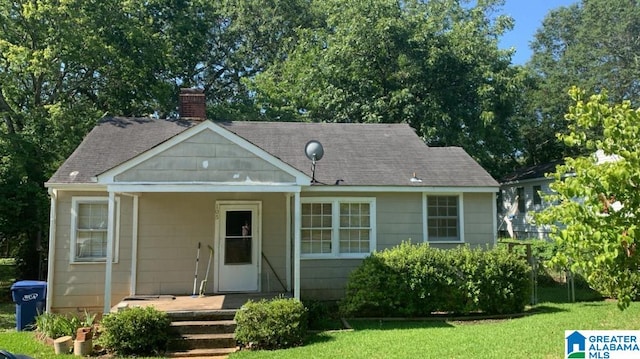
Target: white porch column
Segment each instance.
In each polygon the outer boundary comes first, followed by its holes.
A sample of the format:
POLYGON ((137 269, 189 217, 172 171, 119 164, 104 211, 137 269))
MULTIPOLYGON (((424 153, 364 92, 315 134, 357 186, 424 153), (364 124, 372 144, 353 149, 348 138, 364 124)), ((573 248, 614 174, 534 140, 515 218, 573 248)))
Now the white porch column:
POLYGON ((292 223, 291 218, 291 196, 290 192, 285 194, 286 203, 285 207, 286 215, 286 243, 285 247, 286 255, 285 260, 286 264, 285 266, 286 274, 285 272, 286 280, 286 288, 287 292, 291 292, 291 243, 292 245, 291 227, 292 223))
POLYGON ((107 252, 105 268, 105 279, 104 302, 103 314, 109 313, 111 308, 111 296, 112 290, 111 288, 114 252, 115 224, 116 209, 115 194, 112 190, 108 190, 108 212, 107 235, 107 252))
POLYGON ((300 270, 301 240, 301 200, 299 192, 295 192, 294 195, 294 298, 300 300, 300 270))
POLYGON ((131 258, 130 291, 130 295, 132 296, 136 295, 137 271, 137 262, 138 240, 138 219, 139 197, 138 195, 133 195, 133 204, 132 213, 133 217, 132 222, 132 245, 131 258))
POLYGON ((56 221, 57 211, 57 190, 55 189, 49 188, 50 204, 50 217, 49 240, 48 248, 47 273, 47 285, 48 287, 46 293, 46 305, 45 312, 51 312, 53 292, 55 260, 56 232, 57 219, 56 221))

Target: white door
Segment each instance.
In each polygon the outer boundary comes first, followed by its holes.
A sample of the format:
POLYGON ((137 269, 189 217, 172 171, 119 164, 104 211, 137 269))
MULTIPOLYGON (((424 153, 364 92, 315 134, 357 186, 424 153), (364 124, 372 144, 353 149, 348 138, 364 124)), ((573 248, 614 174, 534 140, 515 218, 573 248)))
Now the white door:
POLYGON ((217 238, 218 253, 217 292, 254 292, 260 290, 259 281, 261 242, 261 231, 260 202, 237 202, 233 203, 218 203, 217 238))

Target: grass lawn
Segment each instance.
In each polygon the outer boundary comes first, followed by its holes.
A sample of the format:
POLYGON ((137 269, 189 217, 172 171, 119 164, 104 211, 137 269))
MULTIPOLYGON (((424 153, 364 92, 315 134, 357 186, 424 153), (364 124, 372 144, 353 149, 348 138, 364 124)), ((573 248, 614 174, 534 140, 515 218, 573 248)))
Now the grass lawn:
POLYGON ((528 315, 522 318, 503 320, 471 321, 393 321, 349 320, 355 331, 323 333, 313 335, 304 347, 274 351, 243 351, 231 355, 231 359, 287 358, 510 358, 562 358, 564 350, 564 331, 572 329, 593 330, 616 329, 640 330, 640 303, 633 303, 629 309, 621 313, 614 301, 602 301, 595 292, 583 289, 576 290, 576 299, 583 302, 567 303, 567 290, 564 285, 550 288, 540 288, 540 304, 531 309, 528 315))
MULTIPOLYGON (((591 330, 606 329, 640 330, 640 303, 634 303, 624 313, 618 310, 615 302, 602 300, 592 291, 581 289, 576 292, 578 303, 567 303, 567 290, 563 285, 551 288, 539 288, 539 304, 523 318, 503 320, 471 321, 409 321, 349 320, 354 331, 326 332, 312 335, 304 347, 274 351, 239 352, 231 355, 231 359, 280 358, 476 358, 562 358, 564 350, 564 330, 575 329, 591 330)), ((32 332, 15 332, 15 305, 10 301, 9 288, 12 282, 9 267, 13 264, 0 259, 0 348, 39 359, 51 359, 78 358, 72 355, 55 355, 53 349, 37 341, 32 332)))

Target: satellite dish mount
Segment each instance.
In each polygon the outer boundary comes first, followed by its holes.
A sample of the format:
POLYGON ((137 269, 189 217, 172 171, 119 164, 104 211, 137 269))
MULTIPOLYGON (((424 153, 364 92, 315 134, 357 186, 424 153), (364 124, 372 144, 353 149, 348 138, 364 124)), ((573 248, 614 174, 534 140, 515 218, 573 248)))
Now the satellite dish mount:
POLYGON ((310 140, 305 146, 305 153, 308 159, 312 160, 312 178, 311 183, 318 183, 315 179, 315 173, 316 161, 321 160, 324 154, 323 146, 319 141, 315 140, 310 140))

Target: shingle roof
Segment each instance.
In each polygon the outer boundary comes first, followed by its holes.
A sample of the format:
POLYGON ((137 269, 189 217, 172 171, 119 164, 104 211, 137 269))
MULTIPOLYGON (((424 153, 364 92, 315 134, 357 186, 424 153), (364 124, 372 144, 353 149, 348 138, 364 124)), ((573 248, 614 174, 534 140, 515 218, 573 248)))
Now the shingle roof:
POLYGON ((531 179, 544 178, 546 173, 552 173, 556 171, 556 167, 564 163, 564 160, 558 160, 542 164, 525 167, 517 170, 505 176, 500 179, 500 183, 506 183, 519 181, 531 179))
MULTIPOLYGON (((317 162, 315 178, 318 182, 333 185, 338 180, 342 180, 341 185, 380 186, 440 186, 453 187, 498 186, 497 182, 462 149, 457 147, 428 147, 407 124, 351 124, 329 123, 259 122, 226 122, 217 124, 243 138, 311 177, 311 164, 304 152, 304 145, 311 139, 320 141, 324 148, 324 157, 317 162), (414 174, 423 181, 418 183, 409 181, 414 174)), ((111 118, 103 121, 92 130, 76 150, 50 179, 48 183, 94 183, 96 176, 162 143, 192 126, 191 122, 147 119, 111 118)))

